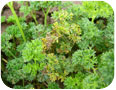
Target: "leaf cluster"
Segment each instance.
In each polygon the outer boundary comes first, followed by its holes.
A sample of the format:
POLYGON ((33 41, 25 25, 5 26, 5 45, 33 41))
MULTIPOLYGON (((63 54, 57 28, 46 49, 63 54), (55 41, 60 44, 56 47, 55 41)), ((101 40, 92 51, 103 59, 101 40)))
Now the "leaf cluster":
POLYGON ((46 1, 28 2, 20 1, 21 6, 18 12, 23 12, 24 16, 21 17, 17 16, 13 6, 13 1, 7 4, 11 10, 14 16, 9 16, 7 20, 3 17, 2 23, 5 21, 11 25, 6 28, 5 32, 3 32, 1 36, 2 66, 2 78, 5 84, 13 88, 20 89, 35 89, 33 88, 42 89, 61 89, 59 88, 66 89, 98 89, 106 87, 112 82, 114 75, 114 16, 112 8, 106 3, 102 1, 98 2, 99 1, 84 1, 81 5, 77 5, 71 2, 50 1, 46 1), (37 11, 42 11, 44 15, 44 24, 38 24, 38 22, 37 11), (59 10, 52 12, 51 18, 55 21, 51 24, 47 24, 47 18, 52 8, 56 8, 59 10), (34 21, 26 23, 26 18, 29 14, 32 17, 34 21))

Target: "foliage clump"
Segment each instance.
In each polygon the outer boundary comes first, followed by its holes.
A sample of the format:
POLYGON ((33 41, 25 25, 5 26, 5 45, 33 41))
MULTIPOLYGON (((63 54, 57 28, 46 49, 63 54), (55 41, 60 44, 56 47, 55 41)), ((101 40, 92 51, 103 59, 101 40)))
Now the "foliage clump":
POLYGON ((5 84, 11 88, 20 89, 99 89, 107 87, 112 82, 114 75, 114 13, 111 7, 106 3, 102 1, 88 1, 84 2, 83 1, 81 5, 77 5, 71 2, 51 1, 37 1, 31 2, 19 1, 18 4, 20 4, 19 12, 23 13, 23 16, 21 17, 17 15, 13 5, 14 5, 12 1, 7 4, 11 10, 13 14, 6 19, 4 15, 1 18, 1 24, 7 23, 11 23, 2 34, 1 37, 1 51, 2 55, 1 56, 2 78, 5 84), (38 24, 38 11, 42 11, 44 18, 43 24, 38 24), (47 18, 48 16, 55 21, 51 24, 47 24, 47 18), (26 20, 29 15, 32 17, 33 21, 28 23, 26 20), (58 8, 52 13, 49 11, 55 8, 58 8))
POLYGON ((95 51, 94 51, 90 49, 86 49, 84 50, 79 50, 74 53, 72 57, 72 64, 76 65, 80 65, 84 67, 84 69, 85 69, 89 70, 94 68, 95 64, 97 64, 97 60, 95 56, 95 51))

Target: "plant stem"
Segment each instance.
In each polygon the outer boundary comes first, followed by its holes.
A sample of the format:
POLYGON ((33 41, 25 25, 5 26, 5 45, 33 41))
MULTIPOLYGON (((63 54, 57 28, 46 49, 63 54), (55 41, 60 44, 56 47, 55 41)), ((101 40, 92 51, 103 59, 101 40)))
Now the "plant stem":
POLYGON ((96 69, 94 68, 93 67, 93 72, 96 73, 96 69))
MULTIPOLYGON (((36 13, 35 15, 31 10, 31 15, 34 20, 36 24, 37 26, 38 24, 36 17, 36 13)), ((28 10, 28 2, 26 2, 26 7, 28 10)))
POLYGON ((15 43, 15 39, 13 34, 13 43, 15 43))
POLYGON ((36 15, 34 15, 33 18, 36 24, 37 25, 38 25, 37 18, 36 20, 36 15))
POLYGON ((14 47, 16 47, 15 38, 13 35, 13 39, 14 47))
POLYGON ((28 1, 26 1, 26 9, 28 9, 28 1))
POLYGON ((17 24, 22 35, 24 41, 26 42, 26 39, 23 31, 18 18, 15 11, 13 7, 13 2, 10 2, 7 4, 15 18, 17 24))
POLYGON ((92 22, 94 23, 95 16, 92 17, 92 22))
POLYGON ((49 86, 44 82, 43 84, 47 87, 49 86))
POLYGON ((44 23, 45 26, 47 26, 47 14, 45 14, 44 23))
POLYGON ((34 60, 34 61, 36 65, 36 60, 34 60))
POLYGON ((11 56, 13 56, 15 59, 16 57, 8 48, 7 50, 11 56))
POLYGON ((31 11, 31 14, 36 24, 37 26, 38 24, 36 17, 36 14, 33 14, 31 11))
POLYGON ((49 9, 48 7, 45 13, 45 11, 42 7, 42 11, 43 11, 45 17, 44 20, 44 25, 47 26, 47 17, 49 12, 51 8, 50 6, 49 9))
POLYGON ((61 9, 61 7, 58 7, 59 12, 61 9))
POLYGON ((5 63, 9 63, 8 62, 6 59, 2 58, 2 59, 5 63))
POLYGON ((23 84, 23 88, 24 86, 24 79, 22 80, 23 84))

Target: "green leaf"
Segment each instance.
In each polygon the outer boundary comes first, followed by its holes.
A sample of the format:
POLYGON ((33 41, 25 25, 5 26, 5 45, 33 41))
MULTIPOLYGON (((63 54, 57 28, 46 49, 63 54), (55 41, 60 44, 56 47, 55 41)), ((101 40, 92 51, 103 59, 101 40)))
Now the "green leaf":
POLYGON ((5 16, 1 16, 1 23, 5 22, 6 17, 5 16))
POLYGON ((23 72, 28 73, 32 72, 31 71, 31 67, 33 66, 29 63, 23 67, 23 72))
POLYGON ((98 68, 98 69, 101 74, 101 78, 102 76, 104 83, 105 81, 105 83, 107 87, 110 83, 111 84, 112 81, 114 77, 114 50, 109 50, 111 51, 106 52, 101 55, 100 62, 98 68))
POLYGON ((44 60, 45 56, 42 52, 42 47, 43 49, 41 40, 37 39, 36 40, 32 40, 32 42, 27 43, 23 51, 22 52, 23 57, 25 61, 26 62, 30 62, 28 61, 34 60, 39 61, 39 62, 44 60))
POLYGON ((50 82, 52 83, 48 83, 48 89, 60 89, 58 84, 54 82, 50 82))
POLYGON ((94 64, 97 64, 97 60, 95 56, 95 51, 91 49, 87 49, 83 50, 79 50, 74 53, 72 57, 72 63, 77 66, 78 64, 83 66, 85 69, 89 70, 93 68, 94 68, 94 64))

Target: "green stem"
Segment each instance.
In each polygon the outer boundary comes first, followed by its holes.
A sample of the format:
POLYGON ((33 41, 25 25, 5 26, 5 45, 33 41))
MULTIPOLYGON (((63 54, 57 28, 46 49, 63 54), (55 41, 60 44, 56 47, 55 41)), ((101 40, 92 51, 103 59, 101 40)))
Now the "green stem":
POLYGON ((58 8, 59 12, 61 9, 60 5, 58 8))
POLYGON ((43 11, 45 17, 44 20, 44 25, 47 26, 47 17, 49 12, 51 8, 50 6, 49 9, 48 7, 45 13, 45 11, 42 7, 42 11, 43 11))
POLYGON ((13 39, 14 47, 16 47, 15 38, 13 35, 13 39))
MULTIPOLYGON (((36 17, 36 13, 35 15, 31 10, 31 15, 34 20, 36 24, 37 26, 38 24, 36 17)), ((28 2, 26 2, 26 7, 28 10, 28 2)))
POLYGON ((36 24, 37 25, 38 25, 37 18, 36 20, 36 15, 34 15, 33 18, 36 24))
MULTIPOLYGON (((38 65, 36 63, 36 59, 35 61, 34 59, 35 65, 38 65)), ((37 71, 37 66, 36 69, 37 71)))
POLYGON ((23 88, 24 86, 24 79, 22 80, 23 82, 23 88))
POLYGON ((93 69, 93 73, 96 73, 96 69, 94 67, 93 69))
POLYGON ((13 7, 13 2, 10 2, 7 4, 11 11, 14 16, 15 19, 21 33, 24 41, 26 42, 26 39, 23 31, 18 18, 15 11, 13 7))
POLYGON ((28 9, 28 1, 26 1, 26 9, 28 9))
POLYGON ((34 60, 34 61, 36 65, 36 60, 34 60))
POLYGON ((94 22, 95 17, 93 15, 92 20, 93 24, 94 22))
POLYGON ((38 24, 38 22, 36 18, 36 14, 33 14, 31 11, 31 14, 36 24, 37 26, 38 24))
POLYGON ((44 23, 45 26, 47 26, 47 14, 45 14, 44 23))
POLYGON ((9 63, 8 62, 6 59, 2 58, 2 59, 5 63, 9 63))
POLYGON ((13 34, 13 41, 15 44, 15 39, 13 34))
POLYGON ((7 50, 11 56, 13 56, 15 59, 16 57, 8 48, 7 50))

